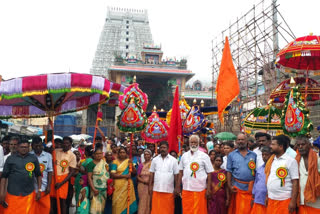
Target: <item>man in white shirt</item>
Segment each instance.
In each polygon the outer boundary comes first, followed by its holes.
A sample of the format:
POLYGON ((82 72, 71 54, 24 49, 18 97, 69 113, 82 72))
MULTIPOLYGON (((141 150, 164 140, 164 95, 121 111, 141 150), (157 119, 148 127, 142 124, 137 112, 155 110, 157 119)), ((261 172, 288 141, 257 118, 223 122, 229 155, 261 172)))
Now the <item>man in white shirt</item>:
POLYGON ((297 147, 299 152, 296 158, 298 162, 299 166, 299 174, 300 178, 299 183, 300 188, 299 195, 301 200, 297 202, 300 204, 299 209, 299 213, 306 213, 311 214, 316 213, 320 213, 320 160, 316 152, 313 151, 309 139, 303 136, 297 136, 296 141, 297 147))
POLYGON ((256 169, 260 168, 264 163, 264 162, 262 158, 262 154, 261 149, 262 147, 266 146, 270 147, 271 141, 271 136, 269 134, 261 132, 257 132, 255 135, 255 139, 256 141, 257 147, 253 149, 253 152, 257 154, 257 164, 256 169))
POLYGON ((221 166, 222 169, 226 169, 227 167, 227 158, 228 154, 232 152, 234 149, 234 142, 232 141, 228 141, 226 142, 221 145, 225 155, 223 158, 223 162, 221 166))
POLYGON ((168 150, 169 146, 167 141, 161 141, 160 144, 160 155, 156 156, 152 161, 150 169, 149 190, 150 195, 152 195, 152 209, 151 214, 159 213, 166 214, 174 214, 174 184, 178 184, 177 183, 179 171, 178 163, 177 159, 168 154, 168 150))
POLYGON ((265 170, 267 182, 268 200, 267 213, 278 213, 285 214, 294 213, 296 208, 298 192, 299 184, 299 177, 298 166, 297 161, 289 156, 285 152, 288 146, 286 137, 284 135, 280 135, 272 138, 271 148, 273 155, 269 160, 266 165, 265 170))
POLYGON ((198 135, 192 135, 189 139, 190 151, 184 153, 181 159, 179 167, 180 170, 178 182, 179 193, 181 192, 180 188, 182 180, 183 187, 182 196, 182 205, 184 214, 192 214, 196 213, 207 214, 207 203, 206 196, 209 198, 211 195, 211 173, 214 171, 209 157, 206 153, 199 151, 199 145, 200 139, 198 135))

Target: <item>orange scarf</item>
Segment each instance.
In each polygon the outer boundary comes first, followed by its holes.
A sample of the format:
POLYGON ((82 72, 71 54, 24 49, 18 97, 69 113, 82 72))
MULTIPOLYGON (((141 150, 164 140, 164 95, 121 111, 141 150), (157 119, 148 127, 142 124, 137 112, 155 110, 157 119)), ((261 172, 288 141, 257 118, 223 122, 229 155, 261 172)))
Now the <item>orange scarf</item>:
POLYGON ((275 156, 274 153, 269 159, 266 164, 265 167, 266 182, 267 185, 268 178, 270 174, 271 170, 271 167, 275 156))
MULTIPOLYGON (((316 202, 317 197, 320 197, 320 175, 318 171, 318 157, 316 153, 311 149, 309 150, 308 159, 308 177, 304 192, 305 200, 305 202, 316 202)), ((297 159, 298 164, 300 164, 301 156, 299 152, 297 152, 296 161, 297 159)))

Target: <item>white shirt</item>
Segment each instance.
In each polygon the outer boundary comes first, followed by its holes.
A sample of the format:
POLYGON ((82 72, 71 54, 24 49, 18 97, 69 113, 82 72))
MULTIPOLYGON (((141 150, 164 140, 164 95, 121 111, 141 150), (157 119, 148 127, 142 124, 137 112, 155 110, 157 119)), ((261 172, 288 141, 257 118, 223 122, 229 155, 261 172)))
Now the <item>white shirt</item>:
MULTIPOLYGON (((303 158, 301 158, 299 168, 300 181, 299 179, 300 185, 300 204, 303 205, 304 205, 304 192, 308 177, 308 171, 306 170, 305 163, 303 158)), ((313 203, 307 202, 306 205, 311 207, 318 208, 319 210, 320 206, 320 197, 315 200, 317 201, 313 203)), ((320 160, 318 157, 318 171, 320 174, 320 160)))
POLYGON ((291 157, 295 159, 296 155, 297 155, 296 151, 295 151, 289 146, 286 151, 285 153, 291 157))
POLYGON ((264 163, 262 156, 262 152, 261 151, 258 147, 254 149, 253 152, 256 153, 257 157, 256 162, 257 167, 256 165, 256 169, 260 168, 264 163))
POLYGON ((274 158, 271 168, 270 174, 268 178, 267 186, 268 192, 268 197, 273 200, 285 200, 291 198, 292 188, 292 180, 295 179, 299 179, 298 165, 296 160, 292 158, 288 155, 285 152, 281 157, 277 158, 278 157, 274 157, 274 158), (280 167, 285 167, 288 173, 285 179, 285 185, 281 187, 281 179, 277 177, 276 172, 276 170, 280 167))
POLYGON ((198 151, 193 153, 193 155, 192 156, 191 151, 185 152, 182 156, 179 167, 180 170, 183 170, 183 175, 182 179, 183 189, 189 191, 191 191, 200 192, 207 188, 206 187, 207 174, 212 172, 214 171, 209 157, 207 154, 198 150, 198 151), (190 167, 192 166, 197 166, 195 165, 199 165, 198 170, 194 171, 194 174, 190 167))
POLYGON ((221 166, 221 168, 226 170, 227 166, 227 156, 226 154, 223 158, 223 162, 221 166))
POLYGON ((0 144, 0 172, 4 171, 3 170, 4 162, 4 153, 3 148, 0 144))
POLYGON ((174 157, 169 154, 164 158, 163 159, 161 155, 159 155, 152 160, 151 166, 149 171, 153 173, 154 173, 154 180, 153 191, 160 192, 169 193, 173 193, 174 189, 174 175, 180 174, 179 173, 178 161, 174 157))

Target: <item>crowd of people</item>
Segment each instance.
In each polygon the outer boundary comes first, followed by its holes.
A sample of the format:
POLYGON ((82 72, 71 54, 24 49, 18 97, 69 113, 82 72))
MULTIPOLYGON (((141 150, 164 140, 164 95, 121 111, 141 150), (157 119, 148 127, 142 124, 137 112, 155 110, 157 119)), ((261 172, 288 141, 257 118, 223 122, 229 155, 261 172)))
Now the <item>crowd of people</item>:
POLYGON ((295 147, 291 148, 290 138, 284 135, 272 137, 268 133, 259 132, 252 138, 243 133, 238 134, 236 141, 219 142, 210 136, 205 139, 196 135, 185 138, 181 153, 170 151, 168 142, 162 141, 157 145, 144 143, 138 136, 131 146, 126 138, 119 140, 113 135, 110 139, 99 137, 95 138, 95 145, 87 145, 82 141, 76 149, 70 136, 55 140, 55 149, 45 144, 40 137, 33 137, 31 144, 26 140, 7 136, 2 139, 0 149, 0 214, 58 213, 59 206, 62 214, 70 213, 73 206, 78 214, 100 214, 104 213, 117 214, 131 213, 146 214, 206 214, 251 214, 276 214, 297 213, 306 214, 320 213, 320 160, 308 138, 302 136, 295 138, 295 147))

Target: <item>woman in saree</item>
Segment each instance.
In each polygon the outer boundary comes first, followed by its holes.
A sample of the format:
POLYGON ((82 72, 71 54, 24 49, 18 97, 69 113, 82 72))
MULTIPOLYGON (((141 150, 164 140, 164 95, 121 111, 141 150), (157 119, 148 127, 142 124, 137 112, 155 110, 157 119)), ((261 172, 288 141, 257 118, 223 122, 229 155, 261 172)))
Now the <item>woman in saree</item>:
POLYGON ((88 178, 90 189, 90 198, 92 198, 90 204, 90 214, 102 214, 104 213, 105 203, 107 196, 107 182, 110 177, 108 170, 108 165, 103 158, 103 152, 101 147, 96 146, 93 156, 94 157, 93 161, 88 164, 87 166, 88 178))
POLYGON ((82 186, 80 184, 80 180, 82 176, 87 174, 86 168, 89 163, 94 159, 92 159, 93 151, 93 147, 91 146, 87 146, 85 149, 85 158, 81 164, 79 169, 79 173, 77 175, 75 179, 74 190, 75 188, 75 194, 76 204, 78 204, 79 196, 80 192, 82 188, 82 186))
POLYGON ((229 203, 229 194, 227 186, 226 187, 227 174, 225 170, 220 168, 223 162, 223 157, 219 154, 215 154, 213 150, 211 150, 209 154, 214 170, 211 177, 212 178, 211 195, 211 199, 208 200, 208 214, 227 214, 227 207, 229 203))
POLYGON ((145 162, 139 165, 138 172, 137 181, 138 179, 138 189, 139 199, 138 214, 150 214, 150 203, 151 198, 149 194, 148 187, 150 174, 149 170, 151 165, 151 157, 152 153, 149 149, 145 149, 144 154, 145 162))
POLYGON ((127 158, 127 152, 125 147, 121 147, 118 151, 118 159, 114 160, 111 166, 111 175, 114 181, 114 185, 115 191, 113 192, 112 203, 112 214, 126 214, 129 207, 129 214, 137 213, 137 205, 134 188, 131 176, 136 174, 136 169, 132 165, 132 161, 127 158))

